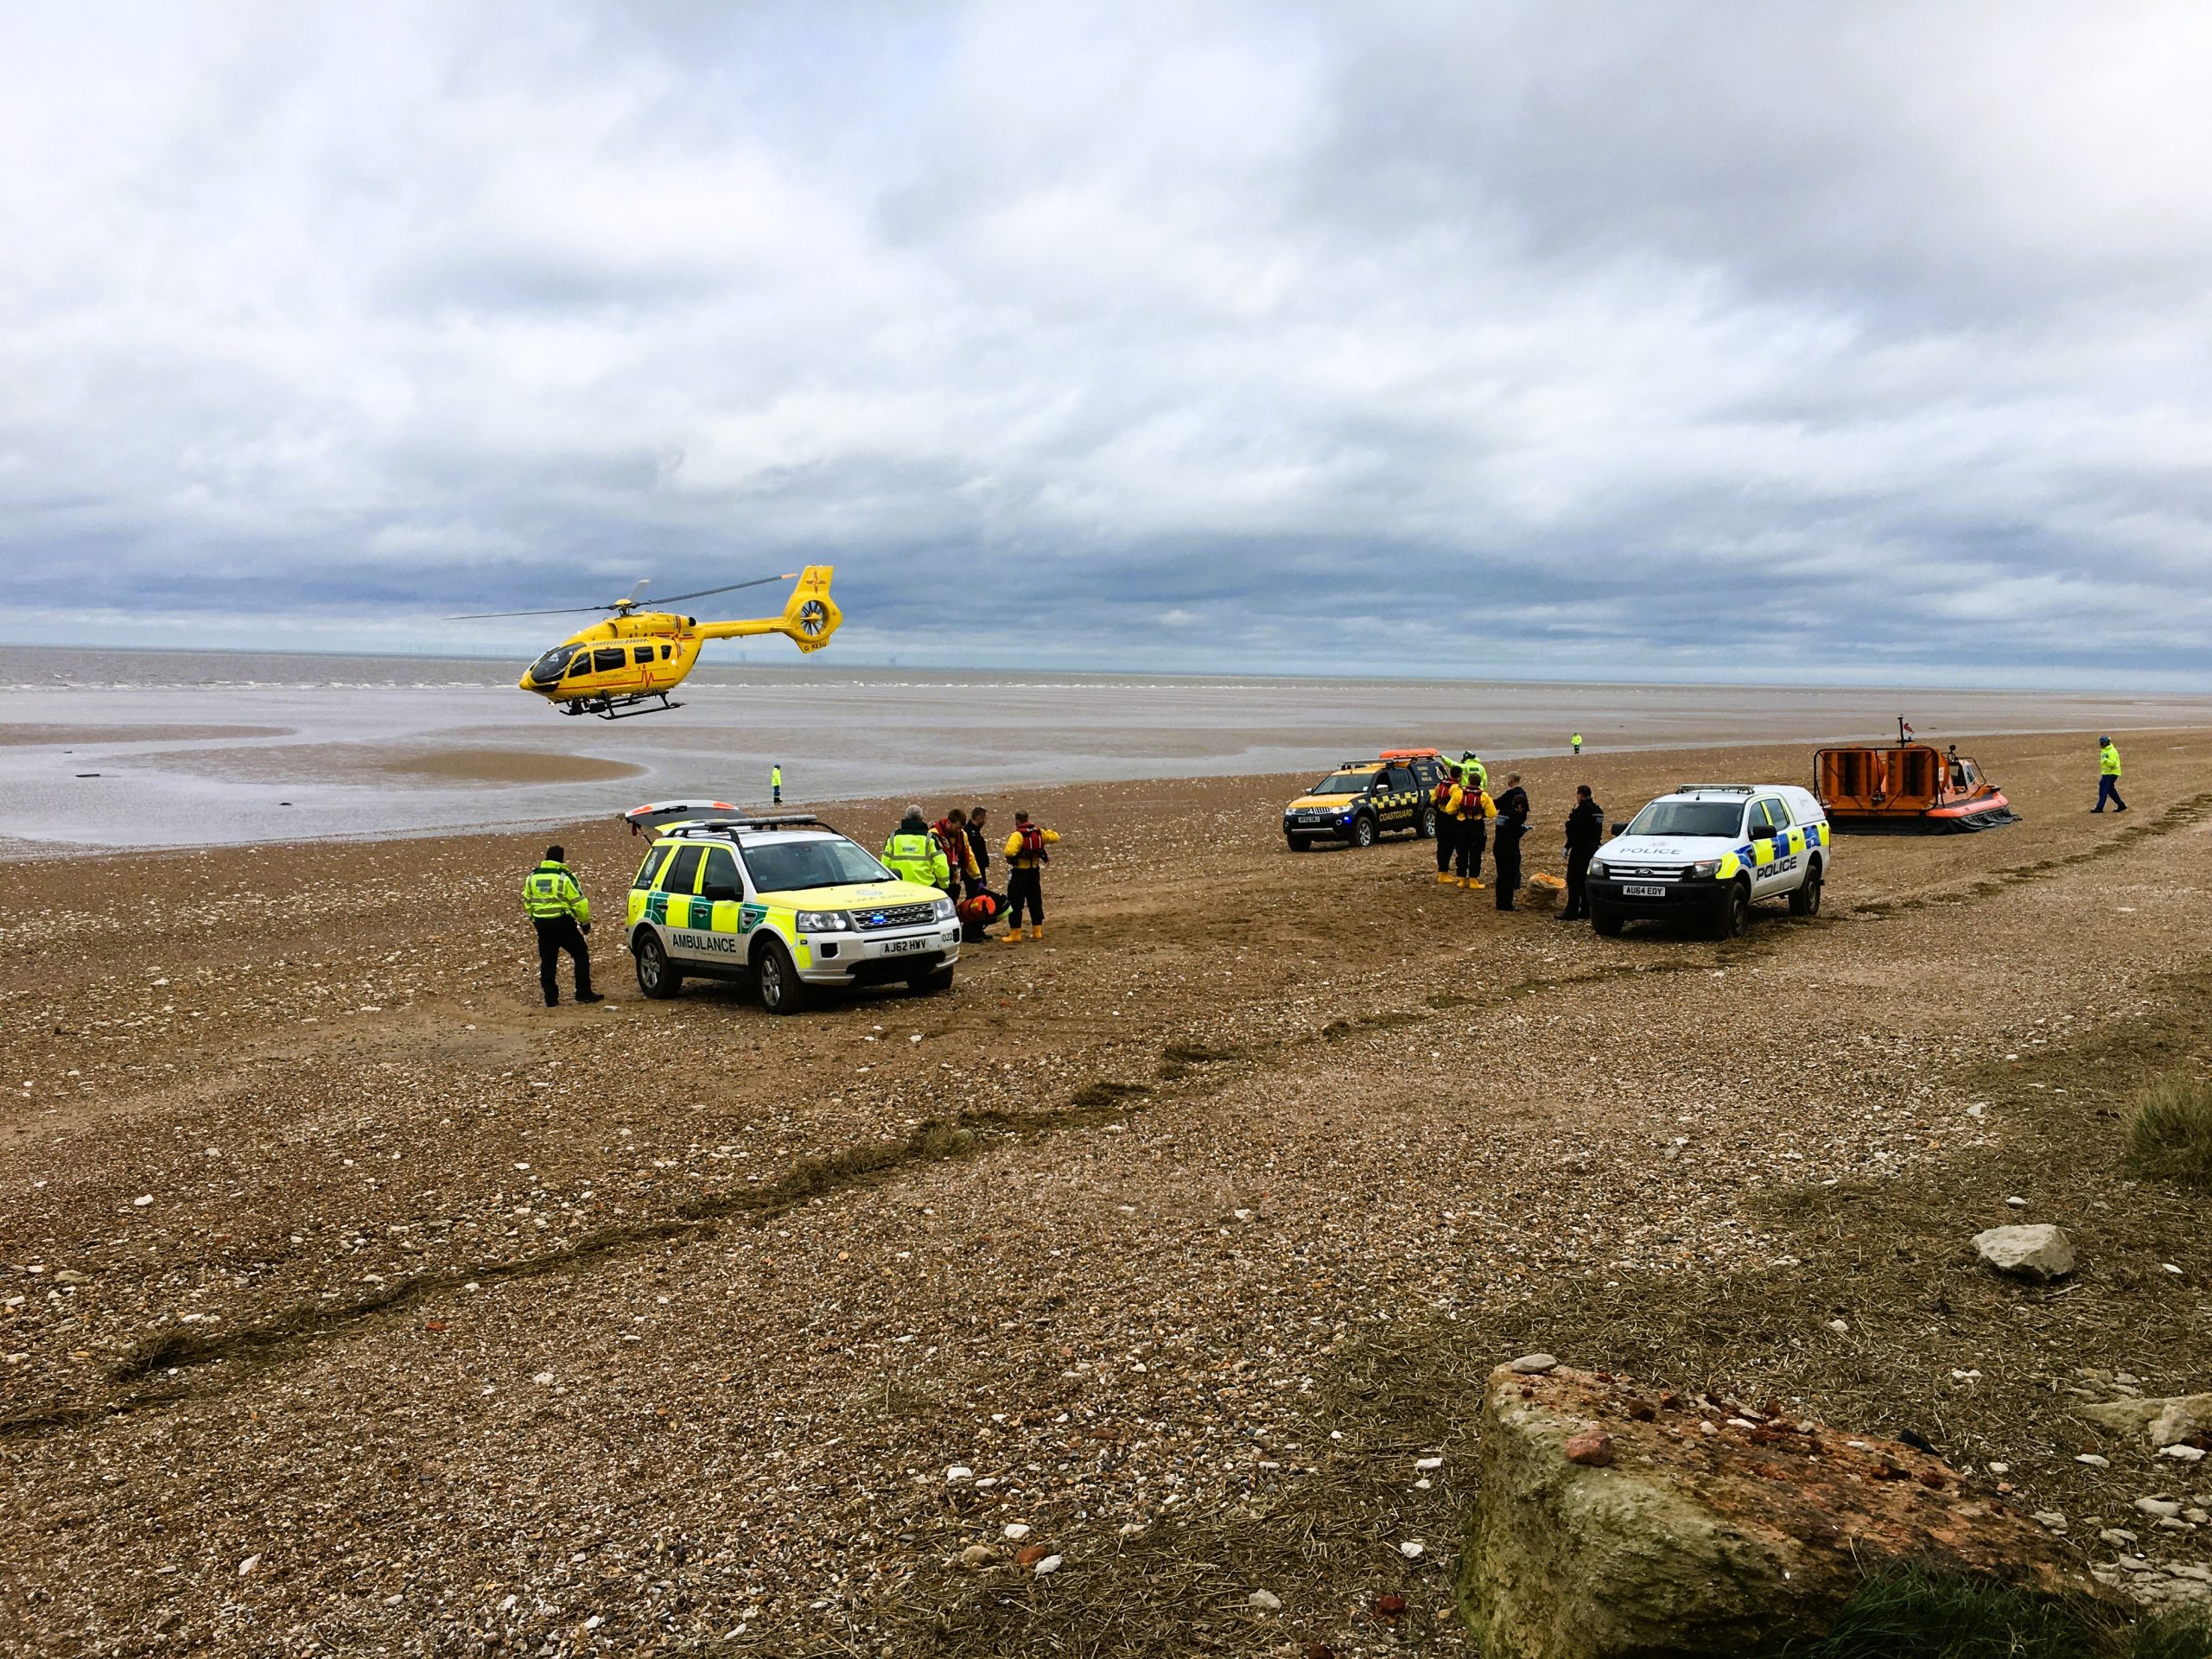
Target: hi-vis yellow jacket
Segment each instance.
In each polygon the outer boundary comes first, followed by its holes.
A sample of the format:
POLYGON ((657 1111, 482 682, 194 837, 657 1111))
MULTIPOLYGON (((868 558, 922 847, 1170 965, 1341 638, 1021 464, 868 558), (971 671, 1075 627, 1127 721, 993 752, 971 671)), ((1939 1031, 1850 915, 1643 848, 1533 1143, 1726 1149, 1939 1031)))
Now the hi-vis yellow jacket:
POLYGON ((925 829, 915 832, 902 829, 887 839, 880 861, 899 878, 923 886, 948 889, 951 881, 950 865, 933 833, 925 829))
POLYGON ((2107 743, 2100 747, 2100 770, 2101 775, 2115 777, 2122 776, 2122 766, 2120 753, 2115 745, 2107 743))
POLYGON ((546 860, 526 876, 522 891, 526 913, 533 921, 569 917, 581 924, 589 920, 589 905, 566 865, 546 860))

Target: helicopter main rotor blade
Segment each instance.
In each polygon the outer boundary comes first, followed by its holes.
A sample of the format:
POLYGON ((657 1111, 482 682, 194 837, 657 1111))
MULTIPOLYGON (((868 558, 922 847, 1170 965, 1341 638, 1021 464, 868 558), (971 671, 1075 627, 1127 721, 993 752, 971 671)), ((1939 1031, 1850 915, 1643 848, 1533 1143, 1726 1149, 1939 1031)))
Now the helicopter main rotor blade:
POLYGON ((652 602, 656 605, 671 604, 682 601, 734 591, 769 583, 796 580, 796 573, 767 576, 716 588, 672 595, 658 595, 652 602))
POLYGON ((470 613, 441 619, 444 620, 485 620, 501 618, 561 615, 612 610, 615 607, 606 605, 590 605, 569 607, 485 613, 470 613))

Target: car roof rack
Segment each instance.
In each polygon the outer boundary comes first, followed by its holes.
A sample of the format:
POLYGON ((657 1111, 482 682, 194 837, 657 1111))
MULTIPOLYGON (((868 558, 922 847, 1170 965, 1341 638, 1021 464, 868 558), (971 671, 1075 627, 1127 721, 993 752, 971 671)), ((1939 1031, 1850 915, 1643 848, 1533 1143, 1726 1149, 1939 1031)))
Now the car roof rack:
POLYGON ((1746 796, 1758 793, 1763 786, 1757 785, 1700 783, 1686 783, 1678 786, 1675 793, 1707 793, 1743 795, 1746 796))
POLYGON ((661 833, 674 838, 723 835, 744 831, 816 827, 828 831, 830 827, 813 814, 751 815, 741 817, 688 820, 664 826, 661 833))

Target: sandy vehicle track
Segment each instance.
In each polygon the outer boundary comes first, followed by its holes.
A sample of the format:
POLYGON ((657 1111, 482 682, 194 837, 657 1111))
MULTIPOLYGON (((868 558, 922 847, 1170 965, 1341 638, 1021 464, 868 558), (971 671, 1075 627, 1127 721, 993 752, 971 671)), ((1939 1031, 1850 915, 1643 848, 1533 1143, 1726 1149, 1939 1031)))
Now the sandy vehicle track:
MULTIPOLYGON (((2151 1382, 2201 1387, 2212 1357, 2211 1255, 2188 1197, 2120 1180, 2112 1116, 2145 1069, 2203 1062, 2209 734, 2136 734, 2126 818, 2088 817, 2082 735, 1978 743, 2029 822, 1983 837, 1848 840, 1820 919, 1764 910, 1749 938, 1721 945, 1636 931, 1617 942, 1435 887, 1426 842, 1289 857, 1274 827, 1290 780, 1102 785, 1024 796, 1064 831, 1047 944, 970 952, 949 998, 866 997, 777 1021, 729 987, 645 1005, 609 928, 594 935, 607 1007, 537 1010, 513 889, 543 837, 499 836, 60 861, 0 867, 0 1045, 16 1103, 0 1130, 0 1253, 12 1302, 0 1327, 0 1454, 9 1478, 0 1638, 13 1651, 1114 1651, 1455 1650, 1447 1607, 1468 1393, 1495 1359, 1529 1344, 1676 1382, 1799 1397, 1821 1415, 1917 1426, 1961 1463, 2009 1459, 2022 1497, 2088 1519, 2184 1474, 2075 1465, 2063 1390, 2072 1367, 2119 1364, 2151 1382), (2076 1231, 2093 1264, 2078 1293, 2030 1296, 1983 1281, 1955 1257, 2013 1193, 2076 1231)), ((1616 816, 1691 773, 1799 777, 1799 750, 1530 763, 1541 825, 1586 778, 1616 816)), ((566 836, 602 914, 616 909, 639 845, 607 824, 566 836)), ((880 806, 829 813, 858 832, 888 824, 880 806)))

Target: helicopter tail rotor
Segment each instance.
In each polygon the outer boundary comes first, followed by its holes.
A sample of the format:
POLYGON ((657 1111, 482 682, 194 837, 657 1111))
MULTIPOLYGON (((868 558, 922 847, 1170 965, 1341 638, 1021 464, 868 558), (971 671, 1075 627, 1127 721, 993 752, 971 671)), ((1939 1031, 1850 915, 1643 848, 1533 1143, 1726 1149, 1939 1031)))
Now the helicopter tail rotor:
POLYGON ((842 622, 842 613, 830 596, 834 566, 807 566, 802 572, 784 611, 779 631, 792 639, 804 654, 824 646, 842 622))

